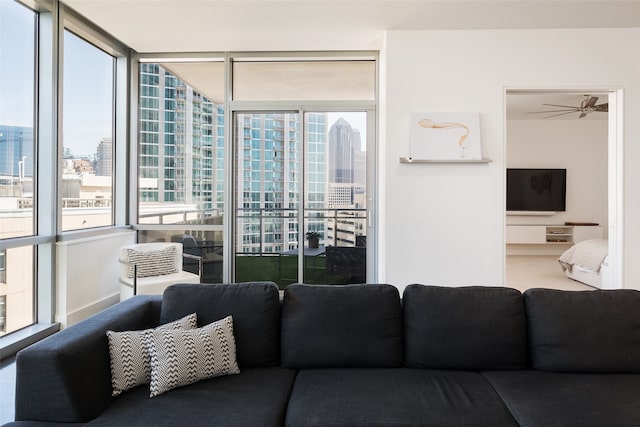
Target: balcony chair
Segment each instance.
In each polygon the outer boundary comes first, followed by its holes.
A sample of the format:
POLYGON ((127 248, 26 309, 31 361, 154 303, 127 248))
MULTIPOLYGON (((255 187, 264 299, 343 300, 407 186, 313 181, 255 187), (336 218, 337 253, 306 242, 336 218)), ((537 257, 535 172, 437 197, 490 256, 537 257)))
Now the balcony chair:
POLYGON ((359 246, 354 247, 328 246, 325 248, 326 260, 326 272, 328 279, 340 284, 366 283, 366 247, 359 246))
POLYGON ((172 240, 182 243, 183 247, 183 254, 185 258, 183 261, 183 270, 199 274, 203 283, 214 283, 222 281, 222 265, 223 257, 222 253, 223 245, 211 244, 214 242, 202 241, 198 241, 190 234, 179 235, 172 237, 172 240))
POLYGON ((154 242, 152 243, 142 243, 127 245, 121 248, 119 261, 121 265, 119 279, 121 286, 120 300, 122 301, 134 295, 141 294, 162 294, 165 288, 176 283, 201 283, 202 259, 196 256, 183 253, 183 244, 174 242, 154 242), (195 259, 199 266, 198 274, 183 270, 183 256, 195 259))

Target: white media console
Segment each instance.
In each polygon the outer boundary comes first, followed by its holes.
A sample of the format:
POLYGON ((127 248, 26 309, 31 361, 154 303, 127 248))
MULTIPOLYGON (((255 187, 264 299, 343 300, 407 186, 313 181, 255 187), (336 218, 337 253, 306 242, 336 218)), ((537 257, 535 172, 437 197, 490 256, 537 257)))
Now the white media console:
POLYGON ((506 225, 506 233, 507 255, 559 255, 572 245, 581 241, 591 239, 598 239, 603 238, 603 226, 566 225, 506 225))

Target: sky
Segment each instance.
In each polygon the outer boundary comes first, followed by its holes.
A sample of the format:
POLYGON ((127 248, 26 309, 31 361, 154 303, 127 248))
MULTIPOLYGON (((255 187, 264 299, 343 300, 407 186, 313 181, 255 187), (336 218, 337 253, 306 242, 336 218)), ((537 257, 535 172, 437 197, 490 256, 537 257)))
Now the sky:
POLYGON ((0 0, 0 124, 29 127, 33 127, 33 95, 34 59, 32 54, 26 54, 34 51, 34 13, 12 1, 0 0))
MULTIPOLYGON (((77 155, 93 155, 96 151, 96 147, 103 137, 111 136, 113 77, 113 57, 77 37, 66 30, 64 40, 65 47, 63 93, 63 145, 77 155)), ((35 13, 14 1, 0 0, 0 124, 15 126, 32 127, 34 118, 34 43, 35 13)))
POLYGON ((65 148, 69 147, 74 155, 90 155, 95 153, 98 143, 105 137, 111 137, 113 109, 113 88, 114 58, 66 30, 64 41, 65 46, 63 92, 63 143, 65 148))

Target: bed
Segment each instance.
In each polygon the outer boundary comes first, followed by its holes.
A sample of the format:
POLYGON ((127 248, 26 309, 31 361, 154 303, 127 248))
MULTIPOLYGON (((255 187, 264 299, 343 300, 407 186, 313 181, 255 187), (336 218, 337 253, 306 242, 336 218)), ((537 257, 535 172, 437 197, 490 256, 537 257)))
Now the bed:
POLYGON ((608 250, 608 241, 605 239, 591 239, 577 243, 564 252, 559 258, 558 261, 565 274, 569 278, 600 289, 608 289, 610 282, 609 277, 608 250))

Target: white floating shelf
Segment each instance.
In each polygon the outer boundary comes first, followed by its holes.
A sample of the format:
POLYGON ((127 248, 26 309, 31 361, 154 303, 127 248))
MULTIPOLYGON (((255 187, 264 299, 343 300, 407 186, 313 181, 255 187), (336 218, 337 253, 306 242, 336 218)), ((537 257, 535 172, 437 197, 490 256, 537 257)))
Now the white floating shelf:
POLYGON ((400 163, 490 163, 492 160, 488 158, 474 159, 434 159, 430 160, 426 159, 414 159, 410 157, 400 157, 400 163))

